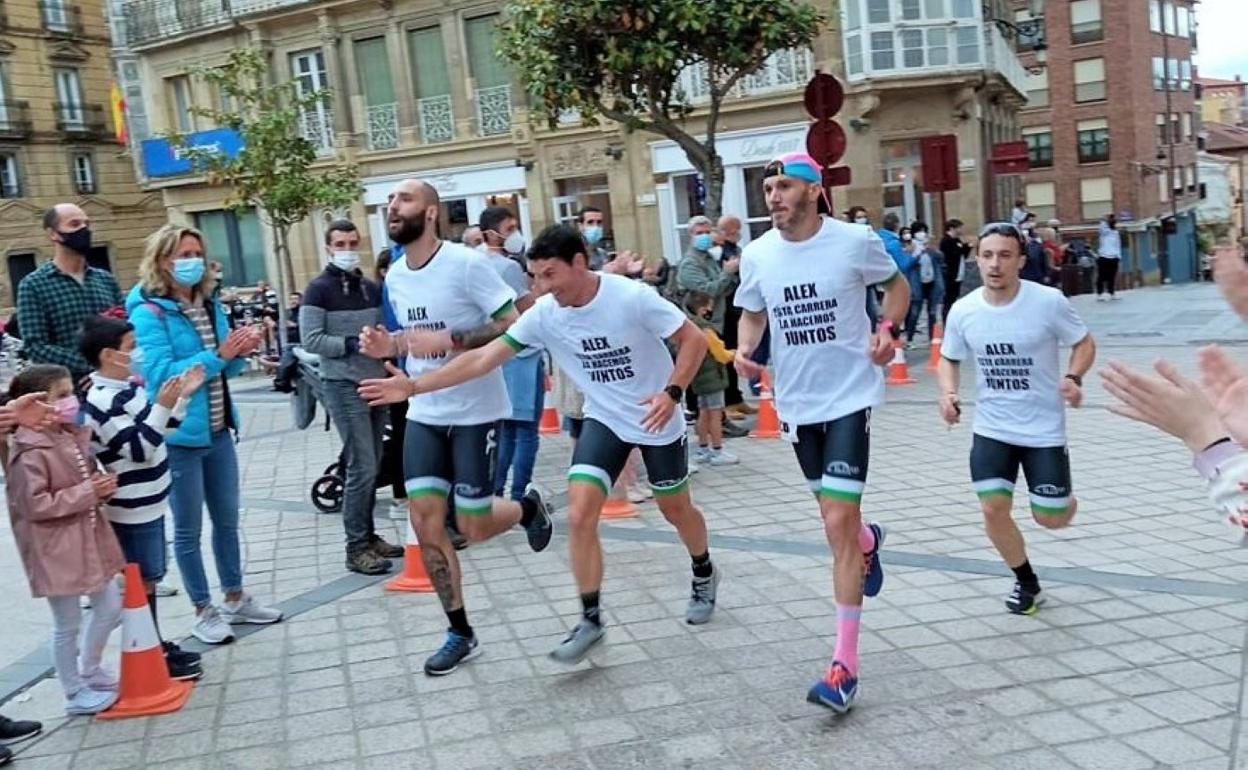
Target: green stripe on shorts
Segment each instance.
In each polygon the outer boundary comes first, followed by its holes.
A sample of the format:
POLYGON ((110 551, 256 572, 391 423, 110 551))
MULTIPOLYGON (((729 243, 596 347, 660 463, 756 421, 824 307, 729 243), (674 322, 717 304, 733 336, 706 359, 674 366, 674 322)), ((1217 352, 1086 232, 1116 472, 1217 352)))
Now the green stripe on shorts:
POLYGON ((675 484, 662 487, 655 486, 651 483, 650 487, 656 497, 662 497, 675 495, 687 489, 689 480, 688 475, 682 480, 675 484))
POLYGON ((611 484, 609 476, 604 470, 595 466, 584 464, 575 464, 570 467, 568 473, 568 481, 590 484, 596 486, 605 494, 610 494, 610 488, 611 484))
POLYGON ((861 492, 855 492, 844 490, 822 487, 819 492, 820 496, 833 499, 857 503, 861 502, 862 496, 861 492))

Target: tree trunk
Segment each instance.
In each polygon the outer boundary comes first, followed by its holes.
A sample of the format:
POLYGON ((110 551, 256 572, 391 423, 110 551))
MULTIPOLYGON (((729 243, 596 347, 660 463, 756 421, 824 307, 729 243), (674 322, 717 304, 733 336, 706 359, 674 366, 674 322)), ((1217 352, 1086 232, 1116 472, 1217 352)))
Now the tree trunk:
POLYGON ((723 213, 722 209, 723 205, 722 197, 725 178, 725 171, 722 160, 718 153, 711 148, 707 166, 699 170, 703 177, 706 188, 706 194, 704 208, 704 214, 715 223, 723 213))
POLYGON ((288 310, 286 304, 286 299, 292 290, 293 284, 293 274, 287 242, 289 229, 273 223, 272 228, 275 247, 275 255, 278 266, 277 276, 278 324, 275 336, 278 341, 279 350, 284 350, 289 343, 288 334, 288 310))

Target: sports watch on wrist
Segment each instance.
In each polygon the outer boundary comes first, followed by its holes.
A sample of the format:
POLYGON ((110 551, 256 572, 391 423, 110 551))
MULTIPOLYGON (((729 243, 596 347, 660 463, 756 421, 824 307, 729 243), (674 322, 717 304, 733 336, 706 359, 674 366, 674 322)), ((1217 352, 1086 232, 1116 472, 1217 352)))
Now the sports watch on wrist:
POLYGON ((675 384, 670 384, 663 391, 677 404, 683 403, 684 398, 684 388, 675 384))
POLYGON ((1082 387, 1082 378, 1080 375, 1069 373, 1063 376, 1068 379, 1075 383, 1077 386, 1082 387))

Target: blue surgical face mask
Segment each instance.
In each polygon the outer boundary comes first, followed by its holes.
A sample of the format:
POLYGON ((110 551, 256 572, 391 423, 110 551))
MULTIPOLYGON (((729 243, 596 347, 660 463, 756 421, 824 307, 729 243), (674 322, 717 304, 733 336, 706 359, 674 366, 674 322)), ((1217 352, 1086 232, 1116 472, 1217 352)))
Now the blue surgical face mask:
POLYGON ((192 287, 196 285, 202 280, 205 270, 205 260, 201 257, 187 257, 173 260, 172 277, 177 283, 185 287, 192 287))
POLYGON ((587 242, 591 245, 595 245, 601 240, 603 233, 602 227, 597 225, 584 227, 583 234, 587 242))
POLYGON ((695 235, 692 242, 695 249, 702 251, 708 251, 713 244, 713 239, 711 233, 703 233, 698 235, 695 235))

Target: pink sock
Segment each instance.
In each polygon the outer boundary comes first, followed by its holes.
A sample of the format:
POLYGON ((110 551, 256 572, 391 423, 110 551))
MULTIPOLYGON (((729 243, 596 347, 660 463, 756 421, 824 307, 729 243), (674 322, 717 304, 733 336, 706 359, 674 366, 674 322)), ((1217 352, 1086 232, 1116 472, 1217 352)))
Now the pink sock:
POLYGON ((876 546, 876 538, 874 533, 868 525, 864 523, 860 526, 859 539, 860 548, 864 554, 871 552, 876 546))
POLYGON ((836 607, 837 627, 835 648, 832 660, 841 662, 852 675, 857 676, 859 666, 858 653, 858 643, 860 626, 861 606, 843 605, 838 603, 836 607))

